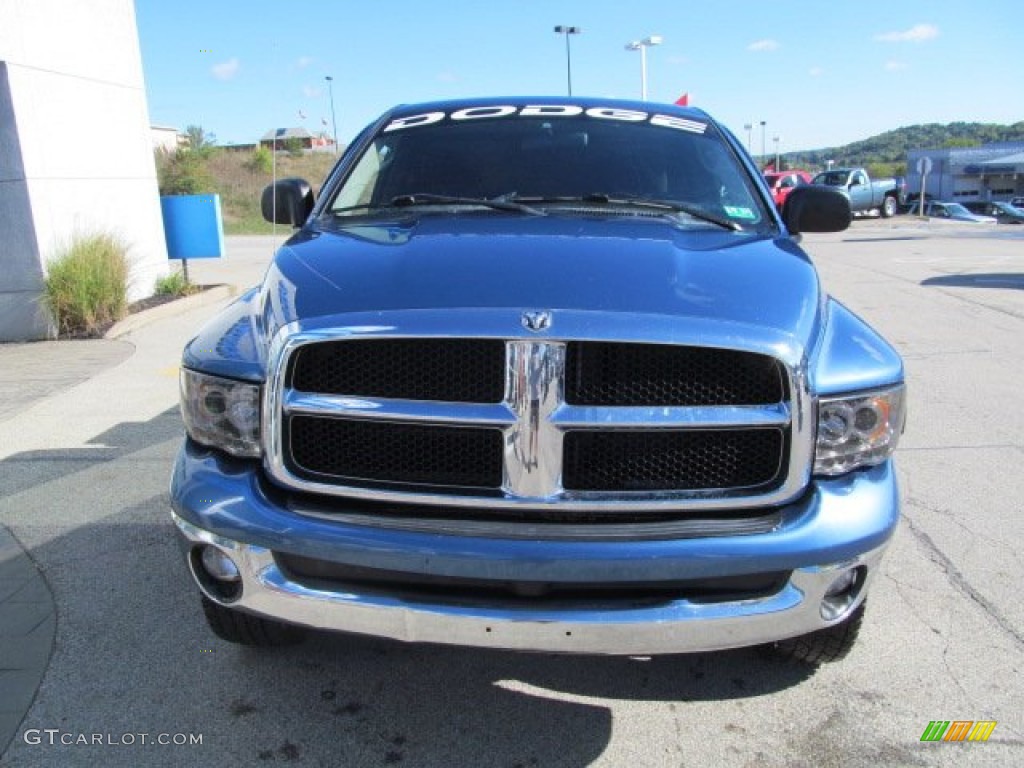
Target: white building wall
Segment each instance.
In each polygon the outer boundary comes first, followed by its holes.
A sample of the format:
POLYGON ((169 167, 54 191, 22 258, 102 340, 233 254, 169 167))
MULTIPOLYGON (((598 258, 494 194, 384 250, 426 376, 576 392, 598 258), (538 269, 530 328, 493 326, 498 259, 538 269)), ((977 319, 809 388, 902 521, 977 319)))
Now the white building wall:
POLYGON ((46 314, 40 311, 41 279, 49 260, 81 233, 111 232, 128 244, 132 269, 129 290, 129 301, 151 295, 156 277, 167 274, 168 268, 133 0, 0 0, 0 66, 0 124, 0 226, 4 232, 22 228, 12 247, 0 246, 0 341, 39 338, 49 333, 46 314))

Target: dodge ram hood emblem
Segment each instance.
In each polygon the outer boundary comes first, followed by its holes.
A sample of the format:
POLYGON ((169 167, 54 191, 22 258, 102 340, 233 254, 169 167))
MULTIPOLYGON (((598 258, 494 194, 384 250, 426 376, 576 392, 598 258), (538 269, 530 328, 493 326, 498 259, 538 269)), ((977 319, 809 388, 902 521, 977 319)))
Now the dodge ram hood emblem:
POLYGON ((541 332, 547 330, 552 325, 552 313, 548 311, 538 310, 534 311, 528 311, 523 313, 521 319, 523 326, 528 330, 534 332, 541 332))

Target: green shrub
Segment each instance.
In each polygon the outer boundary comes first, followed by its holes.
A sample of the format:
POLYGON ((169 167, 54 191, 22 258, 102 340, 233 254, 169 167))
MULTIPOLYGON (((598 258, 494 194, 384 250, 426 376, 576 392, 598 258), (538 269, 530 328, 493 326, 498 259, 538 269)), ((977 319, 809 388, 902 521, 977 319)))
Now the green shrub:
POLYGON ((126 298, 129 269, 126 245, 112 234, 99 233, 78 237, 48 265, 48 272, 45 282, 45 302, 52 313, 59 335, 96 335, 103 327, 125 317, 127 304, 126 298))
POLYGON ((171 153, 159 152, 157 158, 157 171, 159 191, 161 195, 193 195, 211 192, 214 185, 214 180, 207 166, 208 154, 203 151, 181 147, 171 153))
POLYGON ((302 157, 304 153, 303 141, 297 137, 289 137, 284 140, 282 145, 290 157, 295 158, 302 157))
POLYGON ((196 288, 193 284, 189 282, 183 271, 177 270, 170 273, 166 276, 157 278, 155 285, 155 294, 162 296, 184 296, 189 295, 195 292, 196 288))
POLYGON ((271 173, 273 162, 270 148, 260 145, 254 151, 244 163, 245 168, 254 174, 267 174, 271 173))

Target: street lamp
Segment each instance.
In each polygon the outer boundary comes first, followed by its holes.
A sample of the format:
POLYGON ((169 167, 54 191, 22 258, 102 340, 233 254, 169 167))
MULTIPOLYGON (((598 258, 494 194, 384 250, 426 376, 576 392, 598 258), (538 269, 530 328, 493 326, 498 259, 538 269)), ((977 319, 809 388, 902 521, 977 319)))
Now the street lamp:
POLYGON ((333 76, 324 76, 328 84, 331 109, 332 119, 332 129, 334 144, 334 153, 338 155, 338 145, 336 125, 336 120, 332 86, 333 80, 333 76))
POLYGON ((759 122, 761 129, 761 164, 763 168, 763 164, 764 166, 766 156, 765 139, 765 131, 766 121, 762 120, 759 122))
POLYGON ((646 56, 646 49, 651 46, 660 45, 664 39, 660 36, 656 35, 651 35, 641 40, 628 43, 625 47, 626 50, 639 50, 641 55, 641 100, 647 101, 647 79, 646 56))
POLYGON ((566 52, 567 80, 568 95, 572 97, 571 62, 571 57, 569 36, 583 32, 580 27, 559 25, 554 27, 554 32, 560 34, 564 35, 565 39, 566 52))
POLYGON ((752 127, 753 127, 751 123, 747 123, 743 125, 747 133, 747 145, 748 153, 751 153, 751 141, 752 127))

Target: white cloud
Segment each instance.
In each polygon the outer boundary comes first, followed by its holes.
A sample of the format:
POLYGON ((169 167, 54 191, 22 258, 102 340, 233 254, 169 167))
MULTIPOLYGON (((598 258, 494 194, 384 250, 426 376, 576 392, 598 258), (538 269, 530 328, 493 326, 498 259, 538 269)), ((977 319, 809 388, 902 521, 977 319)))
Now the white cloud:
POLYGON ((939 28, 931 24, 918 24, 906 30, 883 33, 875 36, 875 41, 888 42, 910 42, 919 43, 936 38, 939 34, 939 28))
POLYGON ((302 56, 297 59, 295 63, 295 67, 299 69, 303 69, 309 66, 315 60, 309 56, 302 56))
POLYGON ((890 60, 885 62, 884 66, 885 70, 890 71, 897 71, 901 70, 906 69, 906 63, 901 61, 895 60, 890 60))
POLYGON ((304 85, 302 88, 302 92, 305 97, 311 99, 319 98, 323 93, 323 89, 319 87, 308 85, 304 85))
POLYGON ((776 50, 780 47, 778 42, 772 39, 763 39, 753 42, 747 46, 747 51, 758 52, 767 52, 776 50))
POLYGON ((809 71, 809 75, 812 77, 819 77, 823 74, 825 70, 820 67, 814 66, 809 71))
POLYGON ((236 58, 232 58, 228 60, 217 64, 210 68, 211 73, 216 79, 225 81, 234 78, 240 69, 240 61, 236 58))
POLYGON ((437 74, 436 79, 441 82, 446 83, 454 83, 459 80, 458 76, 454 72, 448 71, 444 71, 437 74))

